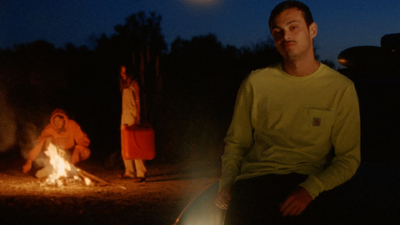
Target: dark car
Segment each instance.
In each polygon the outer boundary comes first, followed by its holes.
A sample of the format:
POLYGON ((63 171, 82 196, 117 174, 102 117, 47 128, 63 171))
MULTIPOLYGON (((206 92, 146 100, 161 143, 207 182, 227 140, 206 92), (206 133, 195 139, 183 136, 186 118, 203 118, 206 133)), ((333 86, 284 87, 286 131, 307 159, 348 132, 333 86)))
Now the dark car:
POLYGON ((223 210, 217 207, 214 202, 218 192, 219 182, 216 182, 207 188, 198 196, 194 200, 188 204, 179 216, 174 225, 219 225, 223 224, 223 222, 226 210, 223 210))

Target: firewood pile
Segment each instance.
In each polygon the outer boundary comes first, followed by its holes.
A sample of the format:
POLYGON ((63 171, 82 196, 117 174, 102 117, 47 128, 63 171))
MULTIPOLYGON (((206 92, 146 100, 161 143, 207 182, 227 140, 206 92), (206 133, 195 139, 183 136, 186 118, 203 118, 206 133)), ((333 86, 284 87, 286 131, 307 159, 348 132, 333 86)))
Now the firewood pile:
POLYGON ((110 183, 84 170, 74 166, 73 165, 70 172, 69 170, 66 176, 63 176, 56 178, 58 179, 53 179, 49 178, 43 183, 40 185, 43 186, 59 187, 75 185, 96 186, 106 186, 110 185, 110 183))
POLYGON ((71 163, 65 157, 65 151, 50 143, 45 152, 44 153, 49 157, 49 161, 51 166, 44 168, 50 170, 50 174, 43 185, 50 186, 61 187, 66 185, 79 184, 84 184, 87 186, 92 186, 96 185, 100 186, 109 185, 108 182, 88 172, 77 167, 71 163))

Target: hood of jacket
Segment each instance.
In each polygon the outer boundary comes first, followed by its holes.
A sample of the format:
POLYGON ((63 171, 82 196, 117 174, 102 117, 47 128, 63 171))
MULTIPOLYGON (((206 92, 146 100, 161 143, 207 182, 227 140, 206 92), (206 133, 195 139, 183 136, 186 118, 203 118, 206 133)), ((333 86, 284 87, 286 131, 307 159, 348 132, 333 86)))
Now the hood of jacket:
POLYGON ((65 122, 64 127, 63 129, 65 130, 67 126, 69 119, 65 111, 59 108, 58 108, 54 110, 51 115, 50 123, 52 127, 56 130, 57 130, 56 125, 54 123, 54 118, 57 116, 62 116, 64 118, 65 122))

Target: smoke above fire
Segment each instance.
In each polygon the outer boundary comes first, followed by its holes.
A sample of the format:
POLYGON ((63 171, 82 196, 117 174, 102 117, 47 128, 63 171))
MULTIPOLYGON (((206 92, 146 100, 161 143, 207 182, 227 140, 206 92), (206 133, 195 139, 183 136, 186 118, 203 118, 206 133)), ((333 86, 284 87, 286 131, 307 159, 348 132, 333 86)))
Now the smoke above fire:
POLYGON ((14 118, 15 118, 14 113, 8 105, 6 99, 6 93, 4 93, 3 88, 1 88, 0 93, 0 152, 3 152, 7 150, 15 145, 16 139, 17 125, 14 118))
POLYGON ((14 106, 8 101, 8 97, 5 89, 1 83, 0 86, 0 153, 4 153, 8 151, 19 149, 21 152, 21 154, 25 159, 28 154, 31 148, 34 146, 36 138, 38 137, 38 129, 34 122, 30 121, 27 117, 31 116, 38 118, 40 124, 46 124, 48 118, 42 115, 44 113, 39 113, 29 112, 25 109, 19 109, 14 106))

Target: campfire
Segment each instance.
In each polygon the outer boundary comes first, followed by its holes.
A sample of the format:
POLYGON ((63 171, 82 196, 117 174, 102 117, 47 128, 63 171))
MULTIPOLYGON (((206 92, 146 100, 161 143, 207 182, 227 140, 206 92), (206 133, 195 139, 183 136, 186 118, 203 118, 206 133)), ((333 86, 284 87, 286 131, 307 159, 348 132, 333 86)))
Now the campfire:
POLYGON ((65 151, 56 147, 51 142, 48 147, 44 153, 49 157, 52 170, 45 182, 45 185, 60 187, 73 183, 81 183, 87 186, 95 185, 97 184, 101 186, 104 185, 108 185, 108 182, 105 181, 77 167, 72 164, 65 159, 64 154, 65 156, 65 151))

